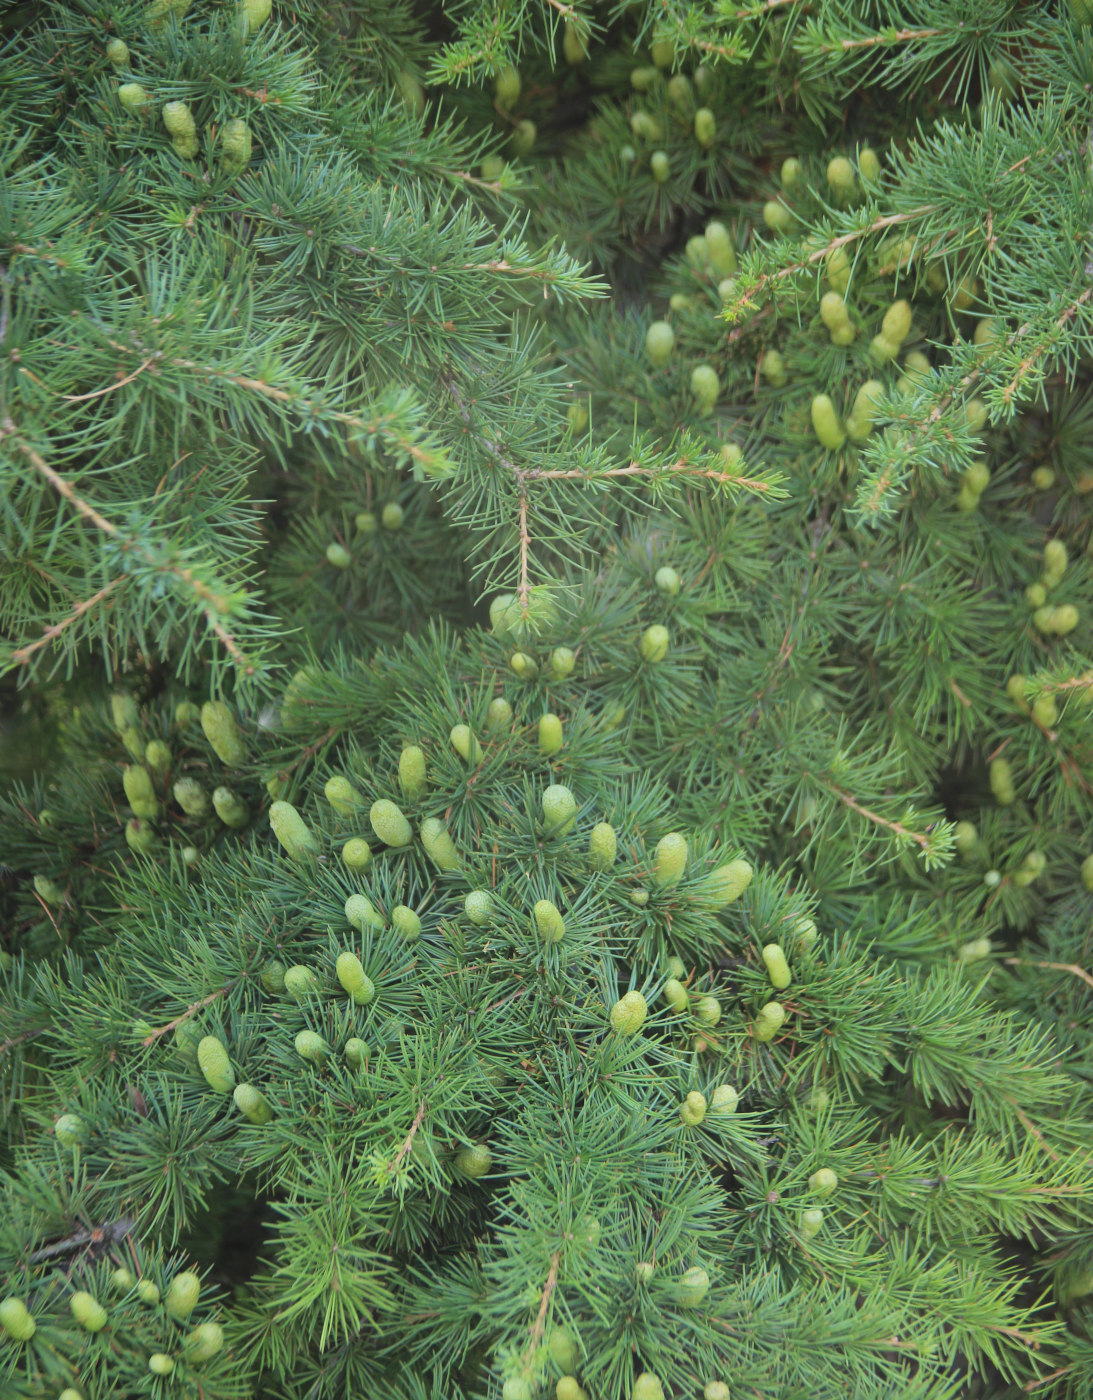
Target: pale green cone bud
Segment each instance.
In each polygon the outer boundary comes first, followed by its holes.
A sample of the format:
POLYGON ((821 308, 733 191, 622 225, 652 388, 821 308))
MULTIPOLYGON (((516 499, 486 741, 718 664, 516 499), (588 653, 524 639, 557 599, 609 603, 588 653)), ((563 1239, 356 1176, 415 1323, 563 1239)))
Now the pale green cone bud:
POLYGON ((298 964, 285 969, 283 978, 284 988, 297 1003, 303 1003, 318 992, 318 980, 313 970, 306 965, 298 964))
POLYGON ((192 867, 199 863, 201 854, 197 847, 191 846, 186 846, 181 849, 181 857, 185 866, 192 867))
POLYGON ((146 854, 153 850, 157 843, 157 837, 150 823, 142 819, 134 818, 127 822, 124 833, 127 846, 136 854, 146 854))
POLYGON ((552 784, 543 790, 541 797, 541 807, 544 824, 548 835, 566 835, 574 828, 578 806, 572 791, 564 784, 552 784))
POLYGON ((426 853, 438 869, 443 872, 459 870, 461 863, 458 850, 442 821, 436 818, 430 818, 423 822, 420 829, 421 840, 426 853))
POLYGON ((965 858, 972 854, 978 845, 978 832, 973 822, 967 820, 963 820, 955 824, 953 836, 954 846, 958 854, 965 858))
POLYGON ((512 706, 504 698, 498 697, 491 702, 487 712, 486 727, 490 733, 510 727, 513 717, 512 706))
POLYGON ((152 1279, 143 1278, 138 1281, 137 1288, 138 1299, 147 1306, 156 1306, 160 1300, 160 1290, 152 1279))
POLYGON ((392 927, 406 942, 413 942, 420 938, 422 930, 422 923, 419 915, 412 909, 405 905, 398 905, 393 908, 391 916, 392 927))
POLYGON ((371 929, 382 929, 385 925, 384 919, 365 895, 357 894, 347 898, 344 908, 345 916, 350 925, 360 932, 365 932, 371 929))
POLYGON ((640 652, 645 661, 651 663, 657 663, 664 659, 668 650, 670 639, 667 627, 657 624, 646 629, 640 640, 640 652))
POLYGON ((713 221, 706 226, 705 235, 708 257, 716 272, 721 276, 731 276, 737 269, 736 251, 731 235, 725 225, 717 221, 713 221))
POLYGON ((573 672, 576 662, 575 654, 570 648, 560 646, 553 649, 549 659, 549 665, 552 675, 559 680, 564 680, 573 672))
POLYGON ((406 746, 401 752, 398 765, 399 781, 401 789, 408 801, 413 802, 418 800, 426 785, 426 762, 424 753, 419 746, 406 746))
POLYGON ((78 1114, 64 1114, 57 1119, 54 1125, 54 1133, 58 1141, 64 1146, 71 1149, 77 1148, 86 1142, 89 1134, 86 1123, 78 1114))
POLYGON ((575 1376, 567 1375, 562 1377, 557 1381, 555 1394, 556 1400, 589 1400, 588 1394, 579 1384, 575 1376))
POLYGON ((328 1047, 322 1037, 316 1032, 309 1030, 303 1030, 295 1036, 294 1044, 297 1053, 302 1059, 315 1064, 321 1063, 327 1052, 328 1047))
POLYGON ((533 1400, 533 1395, 530 1383, 522 1377, 510 1377, 503 1383, 501 1400, 533 1400))
POLYGON ((352 1037, 346 1041, 344 1048, 344 1056, 347 1063, 353 1070, 359 1070, 365 1063, 368 1053, 368 1048, 364 1041, 357 1037, 352 1037))
POLYGON ((838 1185, 838 1176, 832 1169, 824 1167, 814 1172, 808 1179, 809 1188, 815 1194, 823 1197, 830 1196, 836 1189, 838 1185))
POLYGON ((847 434, 840 422, 832 400, 824 393, 814 397, 811 404, 811 415, 813 427, 817 437, 822 445, 829 450, 838 450, 844 444, 847 434))
POLYGON ((389 531, 396 531, 401 528, 405 515, 403 507, 397 502, 389 502, 383 508, 380 518, 383 528, 389 531))
POLYGON ((727 1384, 723 1382, 716 1381, 708 1383, 704 1388, 703 1393, 703 1400, 731 1400, 731 1393, 727 1384))
POLYGON ((533 659, 523 652, 515 652, 510 658, 509 664, 514 673, 522 679, 530 679, 536 674, 538 669, 537 664, 533 659))
POLYGON ((186 815, 196 818, 204 817, 208 814, 210 805, 208 795, 200 783, 194 778, 180 778, 173 786, 173 793, 176 801, 186 815))
POLYGON ((82 1329, 89 1332, 99 1332, 106 1326, 108 1319, 107 1311, 89 1292, 81 1290, 74 1293, 68 1301, 73 1318, 82 1329))
POLYGON ((651 324, 646 335, 645 347, 647 356, 653 365, 658 368, 663 367, 671 357, 675 346, 675 335, 670 324, 664 321, 658 321, 651 324))
POLYGON ((464 901, 464 908, 466 915, 471 922, 477 926, 486 926, 491 918, 492 899, 487 891, 479 890, 468 893, 464 901))
POLYGON ((682 959, 677 956, 673 955, 667 959, 667 969, 670 976, 682 981, 686 976, 686 966, 682 959))
POLYGON ((201 708, 201 725, 207 741, 224 764, 230 767, 242 765, 246 758, 246 745, 239 731, 233 714, 228 705, 220 701, 206 701, 201 708))
MULTIPOLYGON (((802 918, 797 920, 793 927, 796 940, 795 947, 797 952, 806 952, 814 946, 818 940, 819 933, 815 922, 809 918, 802 918)), ((774 983, 775 987, 780 987, 780 983, 774 983)))
POLYGON ((689 1003, 689 999, 683 983, 673 976, 667 980, 663 989, 663 996, 674 1011, 681 1014, 687 1010, 689 1003))
POLYGON ((110 1278, 111 1284, 117 1292, 127 1293, 135 1287, 135 1277, 129 1269, 124 1267, 120 1267, 112 1271, 110 1278))
POLYGON ((558 943, 563 939, 565 932, 565 922, 554 902, 542 898, 534 906, 534 916, 538 934, 545 943, 558 943))
POLYGON ((324 784, 324 793, 329 803, 340 816, 352 816, 365 805, 365 799, 344 775, 333 775, 324 784))
POLYGON ((0 1302, 0 1327, 12 1341, 19 1342, 29 1341, 36 1333, 36 1324, 23 1300, 12 1295, 0 1302))
POLYGON ((64 891, 52 880, 48 877, 43 875, 35 875, 33 881, 35 892, 46 902, 53 905, 62 905, 65 900, 64 891))
POLYGON ((226 122, 221 132, 220 164, 226 173, 235 174, 244 169, 251 159, 253 142, 250 129, 245 121, 239 118, 233 118, 226 122))
POLYGON ((271 829, 288 855, 295 860, 303 860, 318 854, 319 840, 291 803, 278 801, 271 804, 269 815, 271 829))
POLYGON ((685 871, 688 855, 687 841, 682 834, 675 832, 665 836, 658 842, 654 856, 653 875, 654 883, 660 887, 671 887, 677 884, 685 871))
POLYGON ((752 1026, 752 1034, 755 1039, 761 1042, 769 1042, 773 1040, 782 1026, 786 1018, 785 1008, 777 1002, 768 1002, 757 1013, 752 1026))
POLYGON ((697 1000, 694 1007, 694 1013, 697 1019, 703 1024, 712 1027, 719 1022, 721 1015, 721 1005, 717 998, 711 995, 704 995, 697 1000))
POLYGON ((123 774, 123 787, 130 806, 137 816, 153 821, 158 817, 160 808, 155 792, 151 777, 146 768, 139 765, 125 767, 123 774))
POLYGON ((679 1283, 678 1294, 678 1301, 680 1306, 688 1308, 698 1307, 702 1303, 709 1291, 710 1285, 710 1279, 705 1269, 697 1266, 687 1269, 679 1283))
POLYGON ((654 582, 658 590, 668 596, 677 596, 681 586, 680 576, 676 570, 669 566, 662 566, 655 574, 654 582))
POLYGON ((707 1110, 707 1102, 704 1095, 697 1091, 691 1091, 687 1095, 680 1109, 680 1117, 685 1126, 697 1126, 705 1118, 707 1110))
POLYGON ((647 1004, 643 995, 636 991, 630 991, 616 1002, 610 1012, 610 1023, 614 1031, 621 1036, 629 1036, 639 1031, 647 1016, 647 1004))
MULTIPOLYGON (((991 939, 985 937, 981 937, 963 944, 958 951, 957 956, 958 961, 966 964, 980 961, 990 956, 993 947, 991 939)), ((1014 884, 1029 883, 1021 880, 1019 875, 1014 877, 1014 884)))
POLYGON ((630 891, 629 896, 630 901, 636 906, 643 907, 647 905, 649 901, 649 891, 643 888, 637 888, 630 891))
POLYGON ((375 997, 375 985, 367 975, 359 958, 351 951, 342 951, 336 961, 336 975, 341 986, 357 1005, 367 1005, 375 997))
POLYGON ((1090 892, 1093 892, 1093 852, 1084 858, 1080 867, 1080 877, 1083 888, 1090 892))
POLYGON ((197 1048, 197 1062, 202 1074, 211 1089, 220 1093, 228 1093, 235 1087, 235 1076, 226 1047, 216 1036, 206 1035, 200 1041, 197 1048))
POLYGON ((372 828, 379 840, 389 847, 404 848, 410 844, 413 833, 409 822, 394 802, 381 798, 372 804, 369 815, 372 828))
POLYGON ((352 838, 343 845, 341 854, 343 861, 347 868, 355 873, 360 873, 367 869, 372 859, 371 850, 364 838, 352 838))
POLYGON ((201 1288, 201 1278, 193 1271, 185 1271, 175 1275, 170 1281, 164 1299, 164 1306, 167 1313, 178 1321, 186 1321, 195 1309, 199 1300, 201 1288))
POLYGON ((792 211, 780 200, 770 200, 764 204, 762 212, 763 221, 774 233, 787 234, 796 226, 796 218, 792 211))
POLYGON ((118 68, 128 66, 130 55, 128 46, 123 39, 114 37, 106 44, 106 56, 111 65, 118 68))
POLYGON ((188 143, 196 137, 196 123, 188 105, 180 101, 166 103, 162 109, 163 122, 170 135, 177 140, 188 143))
POLYGON ((655 1373, 643 1372, 636 1377, 631 1393, 630 1400, 665 1400, 664 1390, 660 1381, 655 1373))
POLYGON ((370 536, 376 533, 379 527, 378 519, 372 511, 362 511, 355 515, 354 522, 357 532, 362 535, 370 536))
POLYGON ((746 860, 738 859, 718 867, 705 878, 702 886, 703 892, 718 908, 733 902, 747 889, 753 876, 753 868, 746 860))
POLYGON ((807 1240, 812 1238, 821 1230, 824 1219, 824 1213, 819 1207, 802 1212, 800 1220, 800 1232, 803 1238, 807 1240))
POLYGON ((735 1087, 729 1084, 722 1084, 715 1088, 709 1102, 709 1112, 711 1116, 729 1116, 735 1113, 739 1100, 739 1095, 735 1087))
POLYGON ((781 990, 789 986, 792 980, 792 974, 783 950, 779 944, 767 944, 762 950, 762 955, 771 983, 776 989, 781 990))
POLYGON ((224 1342, 224 1334, 220 1325, 212 1321, 201 1323, 188 1335, 183 1344, 184 1353, 188 1362, 193 1365, 199 1365, 209 1360, 222 1349, 224 1342))
POLYGON ((449 738, 452 745, 464 760, 471 766, 476 766, 481 762, 482 756, 481 746, 469 726, 460 723, 451 729, 449 738))
POLYGON ((1004 806, 1013 804, 1016 799, 1016 792, 1013 780, 1011 766, 1005 758, 998 758, 989 763, 989 779, 991 791, 997 803, 1004 806))
POLYGON ((239 0, 239 13, 245 35, 253 34, 269 19, 272 9, 272 0, 239 0))
POLYGON ((694 133, 697 140, 703 148, 708 149, 715 143, 717 131, 716 118, 709 108, 704 107, 696 110, 693 126, 694 133))
POLYGON ((233 1098, 236 1108, 254 1125, 265 1125, 273 1119, 273 1110, 264 1096, 257 1088, 248 1084, 238 1084, 233 1091, 233 1098))
POLYGON ((562 748, 564 741, 562 720, 555 714, 547 713, 540 717, 538 728, 538 746, 540 753, 546 756, 550 756, 556 753, 562 748))
POLYGON ((145 763, 153 772, 160 773, 166 772, 171 765, 172 757, 169 746, 161 740, 150 740, 145 747, 145 763))
POLYGON ((617 854, 617 837, 613 826, 606 822, 599 822, 593 828, 589 837, 589 862, 594 870, 608 870, 614 865, 617 854))
POLYGON ((580 1355, 577 1345, 570 1333, 563 1327, 554 1327, 547 1337, 547 1348, 552 1359, 562 1372, 571 1373, 578 1369, 580 1355))
POLYGON ((459 1174, 469 1179, 479 1179, 488 1173, 492 1165, 492 1154, 488 1146, 484 1144, 465 1147, 458 1152, 455 1159, 455 1167, 459 1174))
POLYGON ((192 702, 184 700, 176 705, 174 713, 174 721, 177 728, 185 729, 198 722, 200 718, 200 708, 192 702))
POLYGON ((148 1371, 157 1376, 168 1376, 173 1372, 175 1365, 174 1359, 168 1354, 160 1352, 150 1354, 148 1361, 148 1371))
POLYGON ((713 410, 720 392, 720 381, 716 372, 710 365, 700 364, 693 369, 690 380, 691 392, 696 401, 696 408, 700 415, 706 416, 713 410))
POLYGON ((141 84, 133 82, 120 85, 117 95, 121 104, 127 111, 135 113, 147 108, 151 101, 150 95, 141 84))
POLYGON ((286 969, 284 963, 277 959, 271 959, 265 963, 260 973, 260 982, 262 987, 268 994, 275 995, 285 990, 285 979, 286 969))

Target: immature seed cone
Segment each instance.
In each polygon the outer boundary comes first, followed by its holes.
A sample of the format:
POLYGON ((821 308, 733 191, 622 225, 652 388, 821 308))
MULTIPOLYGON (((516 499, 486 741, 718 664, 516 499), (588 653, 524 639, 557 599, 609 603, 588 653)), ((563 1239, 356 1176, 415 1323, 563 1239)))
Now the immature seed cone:
POLYGON ((686 1270, 680 1282, 678 1298, 680 1306, 689 1308, 699 1306, 707 1295, 710 1287, 710 1281, 707 1271, 701 1267, 695 1266, 686 1270))
POLYGON ((653 322, 647 331, 645 345, 647 356, 655 367, 663 367, 671 357, 675 344, 675 336, 671 326, 666 321, 653 322))
POLYGON ((554 903, 546 899, 540 899, 534 906, 534 918, 539 935, 546 943, 558 943, 563 939, 565 932, 565 924, 562 916, 554 903))
POLYGON ((654 857, 653 880, 659 887, 670 887, 676 885, 682 877, 686 866, 688 852, 687 841, 681 833, 669 833, 658 842, 654 857))
POLYGON ((197 1326, 186 1338, 183 1345, 184 1354, 188 1362, 193 1365, 199 1365, 209 1360, 223 1348, 224 1336, 221 1326, 214 1322, 204 1322, 197 1326))
POLYGON ((540 717, 538 728, 538 747, 540 752, 546 756, 551 756, 562 748, 564 741, 562 720, 555 714, 547 713, 540 717))
POLYGON ((185 1271, 173 1276, 164 1299, 164 1307, 169 1315, 180 1321, 187 1320, 196 1307, 200 1295, 201 1283, 199 1276, 194 1271, 185 1271))
POLYGON ((0 1303, 0 1326, 9 1338, 16 1342, 30 1341, 36 1331, 36 1324, 23 1300, 17 1297, 9 1296, 0 1303))
POLYGON ((233 1092, 233 1100, 237 1109, 254 1125, 265 1125, 273 1119, 273 1110, 264 1096, 257 1088, 248 1084, 238 1084, 233 1092))
POLYGON ((641 654, 645 661, 651 663, 657 663, 664 659, 668 650, 670 638, 667 628, 662 625, 656 624, 646 629, 640 640, 640 648, 641 654))
POLYGON ((380 799, 373 803, 370 809, 370 822, 376 835, 385 845, 395 848, 402 848, 408 846, 412 839, 412 829, 409 822, 394 802, 384 799, 380 799))
POLYGON ((367 869, 371 863, 372 857, 371 850, 364 838, 352 838, 344 843, 341 854, 344 864, 355 873, 360 873, 367 869))
POLYGON ((345 775, 333 775, 325 782, 324 793, 329 803, 340 816, 352 816, 365 805, 365 799, 345 775))
POLYGON ((271 804, 269 815, 270 825, 277 839, 290 857, 299 861, 318 854, 319 844, 317 837, 292 804, 284 801, 277 801, 271 804))
POLYGON ((643 995, 636 991, 630 991, 616 1002, 610 1011, 610 1022, 613 1029, 619 1036, 629 1036, 639 1031, 647 1016, 647 1004, 643 995))
POLYGON ((207 815, 209 808, 209 797, 201 785, 196 779, 185 777, 175 782, 173 786, 173 793, 176 801, 186 815, 197 818, 207 815))
POLYGON ((115 67, 124 67, 128 65, 130 54, 129 48, 125 41, 119 38, 113 38, 107 43, 106 54, 108 61, 115 67))
POLYGON ((541 805, 544 823, 548 835, 563 835, 571 831, 575 823, 578 805, 572 791, 564 784, 552 784, 543 790, 541 797, 541 805))
POLYGON ((244 169, 251 159, 253 142, 250 129, 245 121, 239 118, 233 118, 226 122, 221 133, 221 144, 220 163, 226 173, 237 173, 244 169))
POLYGON ((54 1125, 54 1133, 57 1139, 63 1146, 73 1149, 82 1145, 87 1141, 88 1131, 85 1121, 78 1114, 64 1114, 57 1119, 54 1125))
POLYGON ((206 738, 214 751, 224 764, 230 767, 242 765, 246 758, 246 746, 236 724, 234 716, 228 705, 220 701, 206 701, 201 708, 201 725, 206 738))
POLYGON ((549 662, 550 671, 557 680, 564 680, 573 672, 576 662, 575 654, 570 648, 560 646, 553 649, 550 655, 549 662))
POLYGON ((476 766, 482 759, 482 749, 476 737, 470 727, 464 724, 458 724, 451 729, 449 738, 452 745, 465 761, 472 766, 476 766))
POLYGON ((721 1015, 721 1005, 715 996, 706 995, 699 998, 694 1007, 694 1013, 697 1019, 703 1024, 712 1027, 719 1022, 721 1015))
POLYGON ((442 872, 451 872, 460 869, 461 862, 458 850, 442 821, 436 818, 428 818, 421 824, 420 833, 423 847, 435 866, 442 872))
POLYGON ((768 1042, 773 1040, 786 1019, 786 1012, 784 1007, 776 1002, 769 1002, 762 1007, 755 1017, 752 1027, 752 1034, 755 1039, 761 1042, 768 1042))
POLYGON ((411 745, 404 748, 400 754, 398 767, 400 787, 409 802, 417 801, 426 786, 426 758, 420 747, 411 745))
POLYGON ((492 1154, 488 1146, 483 1143, 465 1147, 458 1152, 455 1159, 455 1166, 459 1174, 469 1179, 479 1179, 488 1173, 492 1165, 492 1154))
POLYGON ((360 1069, 367 1059, 368 1048, 364 1041, 356 1037, 352 1037, 346 1041, 343 1052, 347 1063, 354 1069, 360 1069))
POLYGON ((250 815, 247 803, 229 787, 221 785, 214 790, 212 797, 213 808, 222 823, 232 829, 240 829, 248 824, 250 815))
POLYGON ((160 1291, 157 1285, 151 1279, 143 1278, 138 1281, 137 1288, 137 1295, 141 1302, 148 1306, 154 1306, 160 1302, 160 1291))
POLYGON ((608 870, 614 865, 617 854, 617 838, 613 826, 606 822, 600 822, 593 827, 589 839, 589 862, 593 869, 608 870))
POLYGON ((367 975, 359 958, 350 951, 341 952, 336 961, 336 973, 339 983, 357 1005, 366 1005, 371 1002, 375 994, 375 986, 367 975))
POLYGON ((150 1355, 148 1359, 148 1369, 153 1375, 164 1376, 170 1375, 174 1371, 175 1361, 171 1356, 165 1353, 157 1352, 150 1355))
POLYGON ((310 1030, 302 1030, 296 1035, 294 1043, 297 1054, 303 1059, 312 1063, 320 1063, 327 1053, 326 1043, 318 1033, 310 1030))
POLYGON ((480 890, 468 893, 464 901, 464 910, 469 920, 477 926, 485 926, 490 921, 492 901, 488 891, 480 890))
POLYGON ((497 696, 490 704, 487 711, 486 727, 491 733, 510 727, 513 717, 512 707, 507 700, 497 696))
POLYGON ((108 1319, 107 1311, 89 1292, 81 1290, 74 1293, 68 1301, 73 1317, 80 1327, 89 1332, 99 1332, 106 1326, 108 1319))
POLYGON ((792 974, 783 950, 779 944, 767 944, 762 951, 762 955, 771 983, 776 989, 781 990, 789 986, 792 980, 792 974))
POLYGON ((687 1095, 680 1109, 680 1116, 684 1124, 688 1126, 697 1126, 705 1118, 707 1110, 707 1102, 704 1095, 697 1091, 691 1091, 687 1095))
POLYGON ((655 1373, 643 1372, 636 1377, 631 1395, 631 1400, 665 1400, 664 1392, 661 1382, 655 1373))
POLYGON ((560 1370, 567 1373, 576 1371, 579 1361, 579 1353, 576 1343, 570 1333, 563 1327, 554 1327, 547 1338, 547 1347, 551 1357, 560 1370))
POLYGON ((823 1209, 815 1208, 802 1212, 799 1229, 803 1238, 807 1240, 813 1238, 822 1228, 824 1217, 823 1209))
POLYGON ((420 938, 422 929, 421 919, 415 911, 406 905, 398 905, 392 910, 391 921, 393 929, 407 942, 413 942, 420 938))
POLYGON ((384 919, 366 896, 358 894, 349 897, 345 903, 344 910, 346 918, 350 925, 362 933, 370 929, 382 929, 385 925, 384 919))
POLYGON ((258 30, 269 18, 272 10, 272 0, 239 0, 239 11, 245 33, 252 34, 258 30))
POLYGON ((722 1084, 715 1088, 709 1100, 709 1115, 714 1116, 731 1116, 735 1111, 739 1101, 739 1095, 735 1087, 729 1084, 722 1084))
POLYGON ((822 1197, 830 1196, 838 1186, 838 1176, 832 1169, 824 1167, 819 1169, 809 1177, 808 1182, 810 1189, 813 1193, 822 1197))
POLYGON ((235 1076, 226 1047, 215 1035, 206 1035, 199 1041, 197 1049, 197 1062, 201 1072, 210 1088, 219 1093, 230 1093, 236 1084, 235 1076))
POLYGON ((731 1394, 728 1385, 723 1382, 716 1381, 708 1383, 704 1388, 703 1393, 703 1400, 731 1400, 731 1394))
POLYGON ((283 982, 285 989, 297 1003, 303 1003, 318 990, 318 982, 315 974, 311 968, 305 965, 298 964, 290 967, 284 972, 283 982))
POLYGON ((663 992, 664 997, 674 1011, 681 1014, 687 1010, 689 1003, 687 992, 682 982, 673 977, 668 979, 664 985, 663 992))

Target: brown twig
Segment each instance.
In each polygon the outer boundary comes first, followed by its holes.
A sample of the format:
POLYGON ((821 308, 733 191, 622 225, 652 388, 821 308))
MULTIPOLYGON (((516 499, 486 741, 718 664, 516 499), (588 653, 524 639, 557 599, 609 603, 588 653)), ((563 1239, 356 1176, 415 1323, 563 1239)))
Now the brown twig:
POLYGON ((69 615, 61 622, 47 627, 37 641, 19 649, 12 653, 13 662, 20 665, 27 663, 33 655, 53 641, 82 616, 93 608, 106 597, 117 587, 128 581, 117 577, 89 598, 77 604, 69 615))
POLYGON ((930 844, 928 837, 921 833, 912 831, 899 822, 887 819, 860 804, 849 794, 831 784, 829 790, 849 808, 873 822, 891 831, 895 834, 908 837, 918 844, 922 850, 929 850, 930 844))
POLYGON ((560 1262, 560 1251, 556 1251, 552 1254, 549 1272, 544 1286, 537 1315, 531 1326, 529 1341, 525 1353, 525 1363, 533 1355, 543 1336, 549 1303, 557 1282, 560 1262))
POLYGON ((233 987, 244 979, 237 977, 221 988, 189 1006, 185 1012, 168 1023, 154 1030, 142 1040, 141 1044, 145 1047, 151 1046, 155 1041, 189 1019, 198 1011, 223 996, 233 987))
POLYGON ((422 1100, 407 1136, 403 1142, 395 1159, 393 1166, 397 1169, 407 1154, 411 1151, 414 1139, 423 1121, 426 1111, 426 1101, 422 1100))
POLYGON ((1033 959, 1026 959, 1011 957, 1004 960, 1007 965, 1020 965, 1040 967, 1069 973, 1078 977, 1093 990, 1093 976, 1079 965, 1074 963, 1062 963, 1033 959))

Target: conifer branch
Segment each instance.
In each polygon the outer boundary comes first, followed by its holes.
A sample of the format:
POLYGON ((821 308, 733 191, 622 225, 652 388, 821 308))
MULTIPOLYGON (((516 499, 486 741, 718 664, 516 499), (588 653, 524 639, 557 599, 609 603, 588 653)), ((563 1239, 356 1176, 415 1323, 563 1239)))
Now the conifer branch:
POLYGON ((60 622, 47 627, 37 641, 12 651, 11 658, 14 664, 25 665, 41 650, 62 635, 68 628, 93 609, 117 588, 127 583, 127 579, 119 577, 111 581, 92 596, 75 605, 70 614, 60 622))
POLYGON ((529 1339, 525 1354, 525 1365, 527 1365, 542 1339, 551 1298, 557 1283, 561 1254, 559 1250, 552 1254, 547 1278, 543 1288, 538 1312, 531 1326, 529 1339))
POLYGON ((154 1030, 141 1041, 143 1047, 151 1046, 157 1040, 191 1018, 196 1013, 224 996, 234 987, 245 979, 241 976, 233 979, 222 987, 193 1003, 179 1016, 162 1026, 154 1030))
POLYGON ((403 1160, 412 1149, 414 1139, 424 1119, 427 1105, 424 1098, 420 1104, 410 1129, 395 1158, 393 1165, 393 1169, 397 1170, 403 1160))

